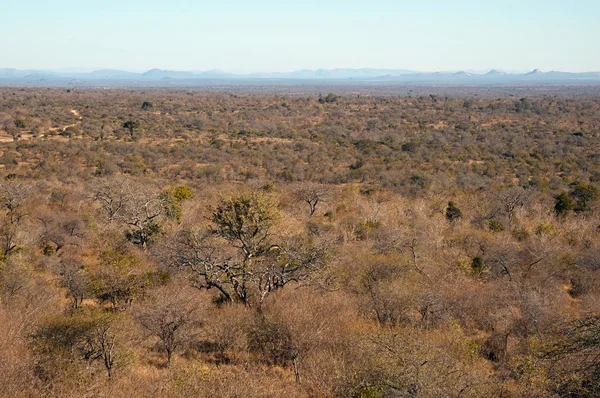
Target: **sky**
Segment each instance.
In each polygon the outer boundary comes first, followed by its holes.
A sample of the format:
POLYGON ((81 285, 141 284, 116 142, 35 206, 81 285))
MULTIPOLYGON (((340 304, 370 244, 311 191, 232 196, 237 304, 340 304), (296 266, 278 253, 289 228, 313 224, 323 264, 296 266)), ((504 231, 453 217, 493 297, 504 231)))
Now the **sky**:
POLYGON ((220 0, 216 1, 152 0, 0 0, 0 68, 35 69, 78 69, 87 70, 110 68, 140 72, 153 68, 176 70, 204 70, 219 69, 232 72, 283 72, 304 69, 360 68, 364 67, 429 71, 487 70, 491 69, 520 70, 600 71, 600 0, 453 0, 276 0, 220 0))

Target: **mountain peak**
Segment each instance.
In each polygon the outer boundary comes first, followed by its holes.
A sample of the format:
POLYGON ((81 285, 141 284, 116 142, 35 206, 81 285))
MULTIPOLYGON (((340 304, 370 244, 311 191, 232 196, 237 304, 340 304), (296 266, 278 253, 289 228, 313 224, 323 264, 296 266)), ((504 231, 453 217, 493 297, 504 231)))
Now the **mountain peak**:
POLYGON ((530 76, 531 75, 538 75, 543 73, 542 70, 536 68, 532 71, 526 74, 526 75, 530 76))
POLYGON ((458 72, 453 74, 454 77, 469 77, 473 75, 464 71, 460 71, 458 72))

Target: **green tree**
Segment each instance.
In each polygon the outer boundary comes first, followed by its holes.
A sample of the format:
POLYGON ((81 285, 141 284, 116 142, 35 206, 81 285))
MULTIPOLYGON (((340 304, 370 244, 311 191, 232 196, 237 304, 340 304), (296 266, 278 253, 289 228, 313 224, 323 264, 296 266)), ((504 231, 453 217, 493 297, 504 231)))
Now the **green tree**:
POLYGON ((274 291, 282 288, 289 283, 305 280, 324 266, 326 250, 299 238, 280 238, 275 242, 270 232, 278 217, 278 212, 275 205, 268 196, 261 192, 248 193, 222 199, 213 212, 211 218, 213 225, 209 230, 202 233, 183 231, 176 234, 170 242, 165 260, 173 267, 190 270, 190 279, 194 287, 201 289, 209 289, 216 288, 222 294, 223 301, 236 301, 248 306, 256 305, 260 307, 267 296, 274 291))
POLYGON ((461 218, 462 214, 461 210, 457 207, 453 201, 449 201, 446 210, 445 214, 446 218, 449 222, 452 222, 461 218))
POLYGON ((570 193, 570 195, 576 203, 574 210, 577 212, 581 212, 590 210, 590 204, 598 200, 599 194, 598 188, 591 184, 576 183, 570 193))
POLYGON ((140 126, 139 122, 129 120, 131 121, 128 121, 123 124, 123 128, 129 129, 130 135, 133 139, 134 131, 134 130, 139 128, 140 126))
POLYGON ((575 202, 565 191, 555 197, 555 201, 554 210, 557 215, 561 216, 565 215, 568 211, 573 210, 576 206, 575 202))
POLYGON ((244 262, 258 255, 266 249, 265 245, 271 229, 278 216, 276 207, 269 197, 261 193, 256 192, 249 195, 242 195, 223 199, 213 212, 211 219, 214 225, 212 230, 214 234, 227 240, 231 245, 240 249, 244 254, 244 262))
POLYGON ((136 297, 140 295, 143 290, 151 281, 150 275, 144 272, 137 259, 125 251, 123 247, 104 251, 100 256, 99 264, 90 270, 89 283, 89 288, 91 293, 101 304, 105 303, 109 303, 113 311, 124 310, 130 307, 136 297))
POLYGON ((24 129, 28 127, 29 123, 26 121, 22 119, 15 119, 14 121, 15 127, 17 127, 19 129, 24 129))
POLYGON ((185 186, 179 186, 172 188, 168 188, 162 191, 161 198, 164 202, 166 211, 166 216, 172 219, 177 222, 181 222, 182 212, 181 203, 185 200, 190 199, 194 197, 194 195, 190 188, 185 186))

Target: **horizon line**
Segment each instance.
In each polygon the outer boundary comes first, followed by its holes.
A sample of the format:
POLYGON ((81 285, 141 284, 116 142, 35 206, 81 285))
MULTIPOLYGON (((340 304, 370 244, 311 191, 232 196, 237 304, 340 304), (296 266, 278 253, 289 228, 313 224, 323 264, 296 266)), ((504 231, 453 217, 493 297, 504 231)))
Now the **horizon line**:
POLYGON ((541 68, 519 69, 496 68, 474 69, 470 68, 456 69, 413 69, 398 67, 377 67, 367 66, 363 67, 301 68, 290 70, 268 70, 246 71, 222 68, 195 69, 181 69, 154 67, 146 69, 133 69, 114 67, 69 67, 47 68, 42 67, 24 68, 7 66, 5 67, 0 67, 0 70, 30 71, 49 72, 67 74, 82 74, 103 71, 117 71, 138 74, 143 74, 154 70, 172 72, 204 73, 209 72, 218 72, 242 75, 255 74, 284 73, 327 71, 333 71, 344 70, 351 71, 370 70, 393 71, 402 71, 406 73, 458 73, 463 72, 477 74, 483 74, 495 71, 508 74, 521 74, 533 72, 548 73, 554 72, 569 73, 600 73, 600 70, 591 70, 579 71, 541 68))

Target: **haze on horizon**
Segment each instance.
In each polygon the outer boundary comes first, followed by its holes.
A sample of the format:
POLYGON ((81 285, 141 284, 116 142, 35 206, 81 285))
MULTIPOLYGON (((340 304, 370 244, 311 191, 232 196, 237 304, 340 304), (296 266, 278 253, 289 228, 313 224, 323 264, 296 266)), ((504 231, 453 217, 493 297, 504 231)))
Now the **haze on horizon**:
POLYGON ((284 72, 303 69, 360 68, 364 67, 429 71, 452 70, 530 70, 534 68, 572 72, 600 71, 600 54, 598 50, 600 2, 589 0, 558 1, 554 0, 509 0, 500 2, 427 0, 423 1, 377 0, 368 3, 358 0, 258 1, 226 0, 219 2, 173 0, 169 2, 150 0, 104 1, 100 5, 71 0, 44 1, 0 0, 3 17, 0 26, 0 68, 37 69, 54 70, 68 68, 87 70, 107 68, 140 71, 156 68, 176 70, 201 70, 220 69, 232 72, 284 72))

